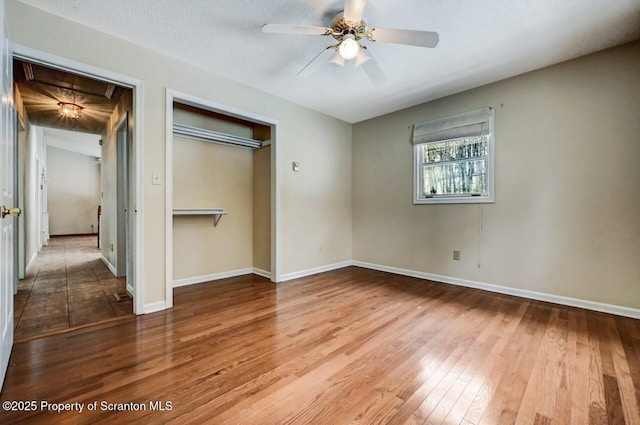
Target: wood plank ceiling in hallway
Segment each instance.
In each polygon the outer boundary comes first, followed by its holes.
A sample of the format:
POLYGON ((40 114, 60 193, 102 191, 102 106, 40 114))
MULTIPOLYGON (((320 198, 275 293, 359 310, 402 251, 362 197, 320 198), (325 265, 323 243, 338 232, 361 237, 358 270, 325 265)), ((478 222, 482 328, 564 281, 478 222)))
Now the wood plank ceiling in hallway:
POLYGON ((28 114, 30 123, 41 126, 97 134, 102 133, 115 107, 126 88, 110 83, 16 59, 14 63, 14 78, 28 114), (69 118, 61 115, 59 106, 60 102, 76 104, 82 108, 82 117, 78 119, 69 118))

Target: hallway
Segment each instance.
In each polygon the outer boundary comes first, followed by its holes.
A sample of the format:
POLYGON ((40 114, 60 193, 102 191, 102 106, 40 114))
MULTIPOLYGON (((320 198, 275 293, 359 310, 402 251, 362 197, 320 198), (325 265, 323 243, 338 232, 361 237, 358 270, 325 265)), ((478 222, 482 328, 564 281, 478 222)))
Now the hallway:
POLYGON ((18 293, 15 297, 14 310, 14 341, 18 342, 53 333, 59 332, 132 314, 132 299, 117 301, 113 294, 125 292, 125 277, 115 278, 100 258, 100 252, 96 245, 96 236, 66 236, 51 238, 49 245, 44 247, 27 272, 25 279, 20 280, 18 293))

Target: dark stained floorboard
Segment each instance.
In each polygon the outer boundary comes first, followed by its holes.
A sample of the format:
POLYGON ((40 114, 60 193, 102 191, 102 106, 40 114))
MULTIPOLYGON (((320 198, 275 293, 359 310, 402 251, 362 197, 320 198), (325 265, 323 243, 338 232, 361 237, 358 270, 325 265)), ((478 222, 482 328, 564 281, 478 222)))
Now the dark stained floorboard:
POLYGON ((42 249, 27 271, 25 278, 20 280, 18 292, 14 298, 14 341, 18 342, 51 334, 68 331, 75 328, 132 315, 132 303, 131 299, 118 302, 113 294, 125 292, 126 281, 124 277, 116 278, 102 261, 100 251, 97 247, 97 236, 53 236, 42 249))

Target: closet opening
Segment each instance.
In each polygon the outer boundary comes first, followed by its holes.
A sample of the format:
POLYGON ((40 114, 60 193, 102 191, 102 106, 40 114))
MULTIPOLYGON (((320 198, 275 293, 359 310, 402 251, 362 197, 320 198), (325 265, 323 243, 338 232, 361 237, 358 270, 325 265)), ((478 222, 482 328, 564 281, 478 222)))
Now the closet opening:
POLYGON ((275 270, 275 174, 275 131, 276 123, 202 100, 168 95, 167 107, 170 111, 171 134, 167 144, 167 205, 168 220, 167 231, 167 308, 173 305, 173 288, 247 274, 255 274, 277 282, 275 270))

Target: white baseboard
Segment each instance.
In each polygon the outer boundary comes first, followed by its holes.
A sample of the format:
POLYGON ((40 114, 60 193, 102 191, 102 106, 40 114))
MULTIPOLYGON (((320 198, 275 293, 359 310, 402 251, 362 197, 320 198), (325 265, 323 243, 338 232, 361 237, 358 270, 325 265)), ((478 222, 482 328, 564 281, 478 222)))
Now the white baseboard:
POLYGON ((206 275, 192 277, 173 280, 173 286, 175 288, 195 284, 227 278, 239 276, 253 273, 254 269, 252 268, 246 268, 242 269, 239 269, 223 272, 206 275))
POLYGON ((343 261, 345 262, 336 263, 304 270, 296 272, 284 274, 279 277, 281 282, 299 278, 308 276, 320 273, 334 270, 354 265, 352 261, 343 261))
POLYGON ((26 267, 25 268, 25 275, 28 270, 33 264, 36 258, 37 258, 38 252, 34 253, 28 262, 26 267))
POLYGON ((126 286, 126 290, 133 298, 135 291, 133 287, 130 283, 127 283, 126 286))
POLYGON ((271 279, 271 273, 268 271, 254 267, 252 270, 252 273, 265 278, 270 279, 271 279))
MULTIPOLYGON (((286 281, 334 270, 350 266, 354 266, 422 279, 509 295, 574 307, 638 319, 640 319, 640 310, 628 307, 614 305, 533 291, 508 287, 429 273, 376 264, 359 261, 346 261, 281 275, 281 281, 286 281)), ((267 271, 255 268, 249 268, 177 280, 173 282, 174 287, 183 286, 253 273, 268 278, 272 275, 267 271)), ((144 310, 145 314, 166 309, 164 301, 145 305, 144 310)))
POLYGON ((144 306, 144 314, 148 314, 153 313, 167 309, 166 308, 166 304, 163 300, 158 302, 146 304, 144 306))
POLYGON ((535 300, 544 301, 558 304, 633 318, 640 319, 640 310, 628 307, 614 305, 539 292, 514 288, 468 280, 422 272, 375 264, 358 261, 353 261, 353 265, 359 267, 424 279, 466 287, 478 289, 535 300))
POLYGON ((101 259, 106 266, 107 266, 114 276, 117 276, 117 271, 116 269, 102 253, 101 255, 101 259))

